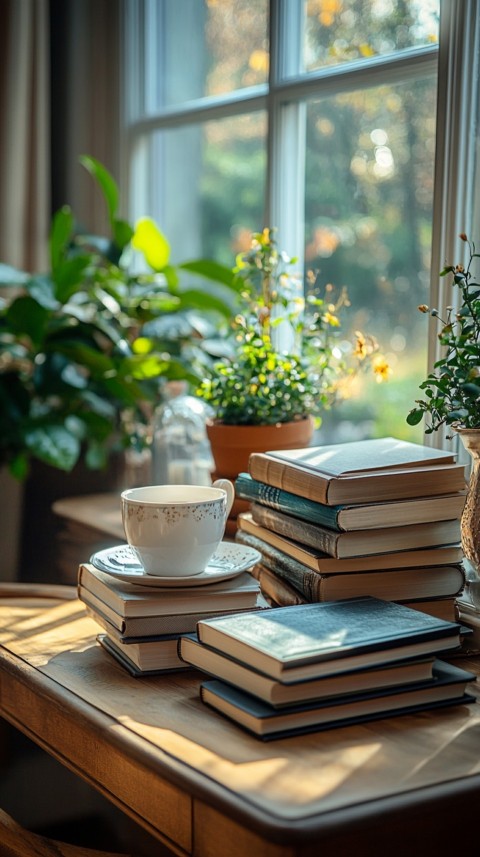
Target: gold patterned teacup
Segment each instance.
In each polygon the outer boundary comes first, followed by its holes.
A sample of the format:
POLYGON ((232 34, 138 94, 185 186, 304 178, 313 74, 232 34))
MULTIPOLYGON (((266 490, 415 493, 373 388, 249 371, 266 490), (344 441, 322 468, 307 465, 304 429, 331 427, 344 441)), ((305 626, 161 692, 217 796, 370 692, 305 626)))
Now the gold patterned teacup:
POLYGON ((134 488, 123 491, 121 497, 123 525, 128 543, 136 554, 146 573, 158 576, 178 577, 195 575, 203 572, 222 540, 227 520, 234 498, 234 487, 230 481, 221 478, 211 486, 183 485, 157 485, 134 488))

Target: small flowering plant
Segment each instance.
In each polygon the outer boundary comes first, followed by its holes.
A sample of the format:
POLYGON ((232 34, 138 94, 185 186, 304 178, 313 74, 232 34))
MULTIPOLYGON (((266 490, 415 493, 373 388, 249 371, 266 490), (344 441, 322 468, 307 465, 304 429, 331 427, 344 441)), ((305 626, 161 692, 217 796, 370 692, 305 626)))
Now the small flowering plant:
POLYGON ((419 424, 424 417, 429 417, 429 422, 426 426, 426 433, 432 433, 443 425, 452 426, 460 425, 466 428, 480 428, 480 284, 475 282, 471 270, 473 260, 480 256, 475 250, 475 246, 463 232, 459 237, 468 245, 469 259, 466 269, 463 265, 446 265, 439 276, 453 275, 452 286, 458 293, 457 309, 448 305, 446 318, 442 319, 438 311, 425 305, 419 306, 419 310, 439 319, 441 327, 438 337, 444 350, 442 356, 434 365, 434 369, 420 386, 425 397, 416 401, 416 405, 407 416, 407 423, 413 426, 419 424))
POLYGON ((234 271, 238 279, 241 307, 232 324, 233 344, 232 353, 228 358, 214 364, 210 377, 204 379, 196 394, 213 407, 217 420, 230 425, 260 425, 281 423, 313 417, 320 424, 322 411, 331 406, 337 398, 345 397, 347 381, 361 369, 371 364, 377 379, 382 381, 389 373, 388 365, 378 352, 378 344, 372 336, 356 332, 354 346, 341 339, 340 313, 351 305, 345 288, 336 293, 333 286, 327 284, 323 297, 310 296, 305 299, 301 289, 301 278, 292 270, 297 260, 278 250, 274 237, 274 230, 268 228, 252 235, 251 249, 237 257, 234 271))

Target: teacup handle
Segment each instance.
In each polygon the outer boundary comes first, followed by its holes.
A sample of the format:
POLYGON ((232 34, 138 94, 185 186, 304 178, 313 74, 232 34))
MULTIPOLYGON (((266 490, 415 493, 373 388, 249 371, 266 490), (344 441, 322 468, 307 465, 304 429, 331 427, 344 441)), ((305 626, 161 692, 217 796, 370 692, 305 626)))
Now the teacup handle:
POLYGON ((226 493, 227 497, 226 512, 226 517, 228 517, 230 513, 235 497, 235 491, 234 486, 230 480, 224 479, 219 479, 214 481, 212 487, 223 489, 226 493))

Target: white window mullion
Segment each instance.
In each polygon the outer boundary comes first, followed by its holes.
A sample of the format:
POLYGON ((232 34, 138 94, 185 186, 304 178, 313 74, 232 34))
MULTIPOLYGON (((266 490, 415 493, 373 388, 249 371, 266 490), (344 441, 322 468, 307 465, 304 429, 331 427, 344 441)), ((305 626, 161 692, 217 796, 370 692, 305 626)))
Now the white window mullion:
POLYGON ((286 102, 277 93, 278 87, 287 76, 300 74, 302 70, 303 53, 302 48, 303 20, 299 14, 297 0, 273 0, 271 4, 270 37, 269 133, 268 138, 267 223, 277 226, 279 246, 294 255, 303 256, 304 238, 305 127, 305 106, 303 102, 294 101, 286 102))
MULTIPOLYGON (((478 96, 478 45, 480 14, 476 0, 465 0, 461 3, 451 0, 442 0, 441 8, 438 83, 436 148, 430 293, 432 305, 445 317, 447 306, 452 304, 454 299, 449 278, 440 278, 439 273, 445 263, 454 264, 463 260, 466 251, 458 236, 462 232, 470 233, 472 227, 474 158, 475 154, 475 125, 478 96)), ((441 348, 438 339, 439 326, 437 318, 431 318, 429 336, 429 368, 440 358, 441 348)), ((426 442, 445 447, 447 429, 426 437, 426 442)))

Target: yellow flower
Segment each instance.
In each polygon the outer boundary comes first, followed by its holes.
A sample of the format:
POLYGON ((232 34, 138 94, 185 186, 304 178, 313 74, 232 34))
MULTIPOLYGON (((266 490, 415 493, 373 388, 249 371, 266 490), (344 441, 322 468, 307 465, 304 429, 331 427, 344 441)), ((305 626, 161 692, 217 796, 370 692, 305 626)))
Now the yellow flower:
POLYGON ((385 358, 381 354, 374 359, 372 368, 377 381, 380 383, 388 379, 392 372, 391 368, 385 358))
POLYGON ((364 335, 359 331, 355 331, 355 343, 354 356, 362 361, 366 357, 368 353, 366 340, 364 335))
POLYGON ((340 322, 337 316, 328 311, 323 315, 323 318, 324 322, 332 327, 338 327, 340 326, 340 322))

